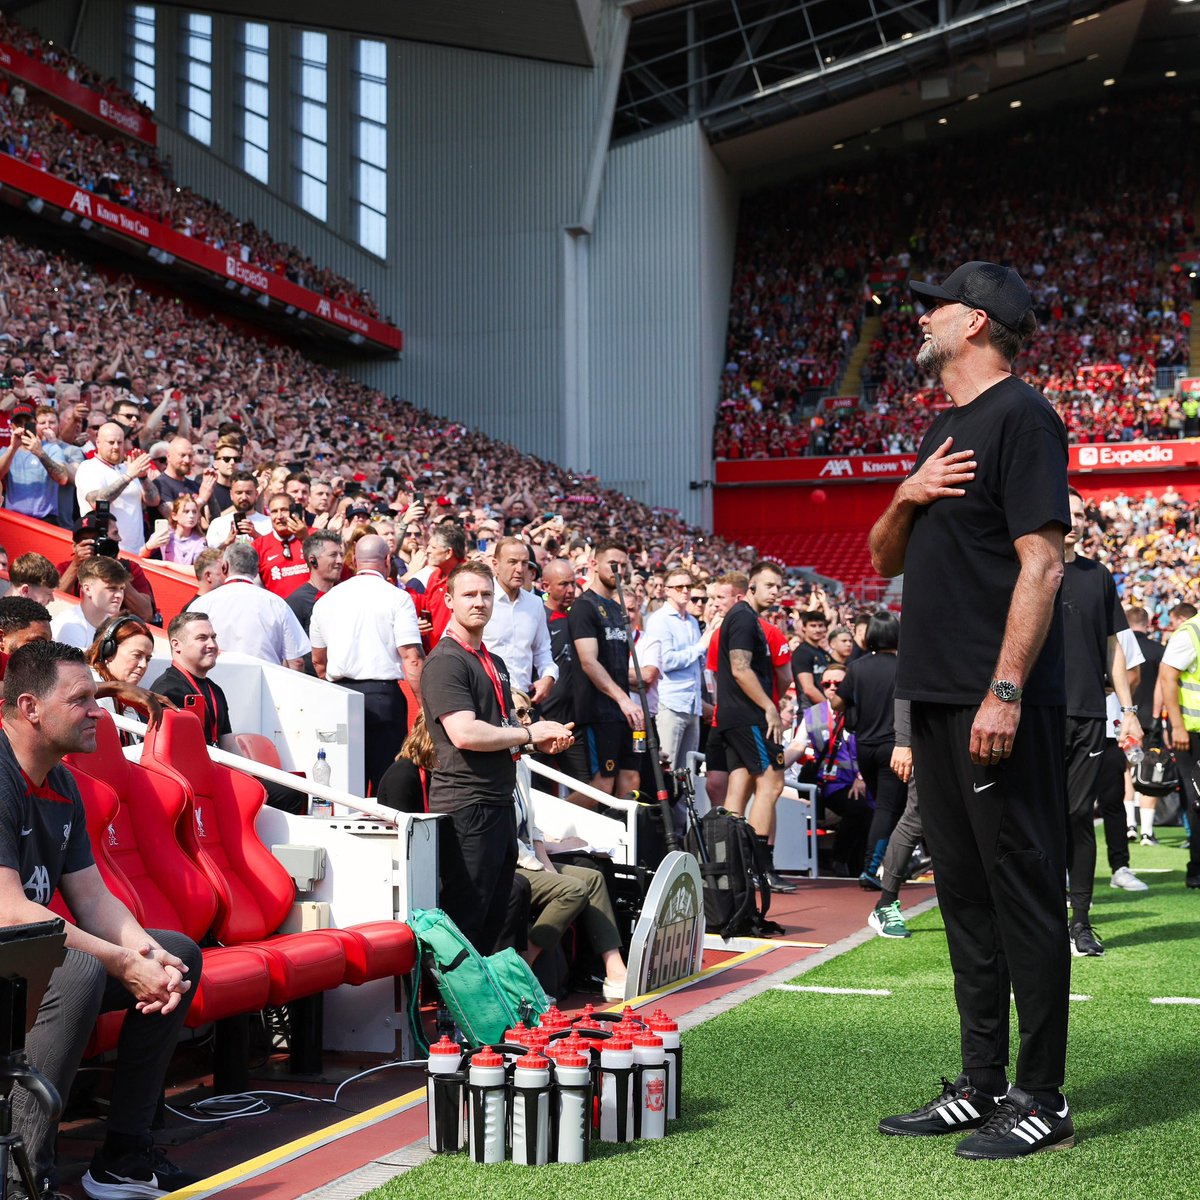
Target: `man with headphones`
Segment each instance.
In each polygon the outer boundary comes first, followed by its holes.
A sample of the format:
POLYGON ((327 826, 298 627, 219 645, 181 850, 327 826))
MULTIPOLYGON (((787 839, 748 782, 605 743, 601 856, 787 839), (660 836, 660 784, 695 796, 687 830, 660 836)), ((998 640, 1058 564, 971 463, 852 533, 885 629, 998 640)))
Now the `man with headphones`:
MULTIPOLYGON (((313 607, 321 597, 341 581, 345 554, 339 534, 325 530, 318 530, 304 539, 302 553, 310 572, 308 581, 291 592, 285 600, 299 621, 306 635, 309 633, 313 607)), ((315 677, 311 651, 304 658, 304 668, 306 673, 315 677)))

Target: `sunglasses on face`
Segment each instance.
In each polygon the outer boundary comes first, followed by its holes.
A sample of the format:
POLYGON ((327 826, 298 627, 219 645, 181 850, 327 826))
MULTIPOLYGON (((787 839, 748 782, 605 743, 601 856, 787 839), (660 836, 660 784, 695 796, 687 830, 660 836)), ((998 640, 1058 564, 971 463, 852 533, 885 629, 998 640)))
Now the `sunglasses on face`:
POLYGON ((518 720, 523 720, 531 718, 533 714, 533 710, 528 707, 519 707, 514 710, 514 713, 518 720))
POLYGON ((689 603, 696 604, 704 604, 707 598, 701 594, 700 596, 694 595, 689 597, 689 603))
POLYGON ((233 463, 240 461, 238 458, 226 456, 217 456, 214 461, 220 462, 233 463))

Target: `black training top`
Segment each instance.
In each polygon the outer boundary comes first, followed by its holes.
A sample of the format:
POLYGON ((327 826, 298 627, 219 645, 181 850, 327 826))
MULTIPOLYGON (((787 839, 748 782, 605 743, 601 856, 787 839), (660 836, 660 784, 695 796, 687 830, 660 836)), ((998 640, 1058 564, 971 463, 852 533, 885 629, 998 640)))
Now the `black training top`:
MULTIPOLYGON (((479 657, 445 634, 427 657, 421 676, 421 696, 426 722, 436 749, 437 766, 432 773, 429 788, 429 812, 453 812, 472 803, 512 805, 516 774, 511 750, 481 751, 460 750, 448 738, 440 718, 454 712, 469 711, 489 725, 500 726, 504 719, 494 685, 479 657)), ((512 714, 512 700, 507 669, 499 656, 490 656, 501 682, 506 713, 512 714)))
MULTIPOLYGON (((954 437, 952 451, 973 450, 978 467, 963 496, 940 499, 918 508, 905 554, 903 604, 905 645, 900 658, 896 695, 905 699, 955 705, 977 705, 983 700, 992 679, 1019 570, 1015 540, 1053 523, 1070 528, 1067 488, 1067 440, 1063 423, 1043 396, 1012 375, 989 388, 969 404, 942 412, 923 438, 914 470, 919 468, 948 437, 954 437)), ((1065 705, 1061 607, 1056 598, 1046 643, 1024 682, 1026 704, 1065 705)))
POLYGON ((1138 685, 1133 694, 1134 702, 1138 709, 1138 716, 1144 730, 1149 733, 1156 718, 1153 708, 1153 698, 1161 661, 1164 653, 1164 646, 1143 632, 1136 631, 1135 636, 1146 661, 1141 664, 1138 685))
POLYGON ((845 677, 838 687, 838 696, 848 704, 854 704, 855 714, 854 731, 857 745, 884 745, 895 743, 894 709, 897 662, 897 654, 871 652, 851 662, 847 667, 845 677))
POLYGON ((1061 592, 1065 639, 1066 664, 1067 712, 1072 717, 1104 719, 1106 715, 1105 689, 1108 678, 1107 639, 1128 627, 1111 574, 1103 564, 1085 558, 1077 557, 1066 565, 1061 592))
POLYGON ((717 728, 721 730, 751 726, 765 727, 765 716, 761 707, 746 696, 733 674, 729 655, 736 649, 751 653, 751 666, 765 694, 770 698, 773 694, 773 667, 769 646, 759 617, 746 601, 742 600, 731 607, 721 624, 717 657, 717 728))
MULTIPOLYGON (((578 596, 570 610, 568 618, 569 635, 573 643, 589 638, 597 640, 597 661, 624 692, 629 693, 629 649, 627 635, 618 600, 605 598, 589 588, 578 596)), ((581 666, 573 672, 575 713, 577 722, 584 725, 612 722, 626 722, 618 704, 600 691, 591 683, 581 666)), ((575 658, 578 663, 578 651, 574 650, 575 658)))
POLYGON ((569 629, 569 618, 567 613, 558 613, 546 610, 552 657, 558 668, 559 674, 546 697, 539 705, 539 714, 542 719, 556 721, 564 724, 575 720, 574 648, 569 629))
POLYGON ((799 674, 804 673, 812 674, 815 684, 823 670, 832 660, 830 653, 821 647, 814 647, 803 641, 792 655, 791 663, 797 686, 797 697, 805 709, 813 703, 799 685, 799 674))
POLYGON ((6 734, 0 731, 0 866, 16 870, 27 899, 41 905, 48 905, 63 876, 85 869, 94 863, 86 825, 85 812, 75 780, 68 769, 60 763, 50 771, 42 785, 35 787, 21 769, 6 734))

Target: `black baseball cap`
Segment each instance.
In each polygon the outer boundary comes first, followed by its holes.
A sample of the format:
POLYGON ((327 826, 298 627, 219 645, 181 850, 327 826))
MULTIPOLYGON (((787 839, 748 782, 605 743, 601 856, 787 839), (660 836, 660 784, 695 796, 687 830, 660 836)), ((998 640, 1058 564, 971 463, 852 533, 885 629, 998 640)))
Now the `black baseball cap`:
POLYGON ((958 302, 986 312, 989 317, 1014 330, 1018 330, 1033 310, 1032 298, 1024 282, 1015 270, 984 261, 972 261, 957 267, 940 285, 913 280, 908 281, 910 289, 922 299, 958 302))

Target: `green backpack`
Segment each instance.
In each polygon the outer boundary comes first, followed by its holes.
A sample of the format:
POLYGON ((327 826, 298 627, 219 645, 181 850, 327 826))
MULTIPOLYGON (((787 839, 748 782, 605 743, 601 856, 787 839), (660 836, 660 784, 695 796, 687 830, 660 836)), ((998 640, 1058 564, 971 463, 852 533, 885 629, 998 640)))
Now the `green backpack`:
POLYGON ((414 910, 408 922, 421 948, 422 962, 432 972, 443 1001, 471 1047, 496 1044, 502 1041, 506 1030, 522 1021, 528 1026, 534 1026, 549 1007, 547 997, 528 965, 513 948, 508 948, 486 958, 480 955, 462 934, 453 921, 440 909, 414 910))

